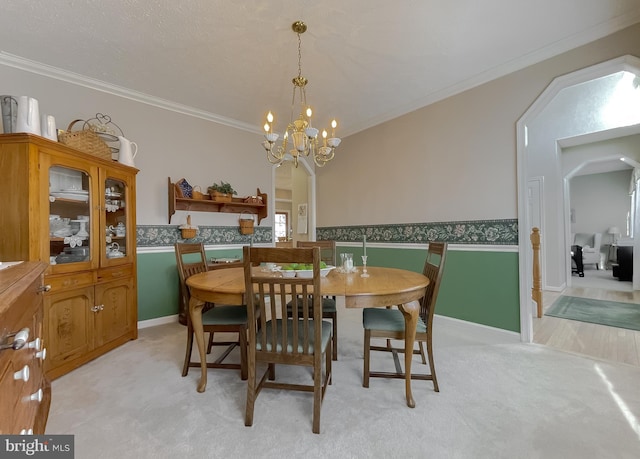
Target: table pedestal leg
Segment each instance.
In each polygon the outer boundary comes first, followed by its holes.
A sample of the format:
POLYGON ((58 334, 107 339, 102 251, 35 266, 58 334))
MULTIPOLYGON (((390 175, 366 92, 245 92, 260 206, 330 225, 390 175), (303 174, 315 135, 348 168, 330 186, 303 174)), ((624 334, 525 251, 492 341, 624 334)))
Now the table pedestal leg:
POLYGON ((207 381, 207 372, 206 353, 204 339, 204 331, 202 321, 202 310, 205 303, 192 296, 189 302, 189 311, 200 358, 201 366, 201 378, 197 388, 197 392, 205 392, 207 381))
POLYGON ((405 321, 405 350, 404 354, 405 358, 405 385, 407 405, 411 408, 415 408, 415 402, 412 395, 411 384, 411 368, 417 323, 419 310, 419 303, 415 301, 408 303, 399 305, 399 309, 403 314, 405 321))

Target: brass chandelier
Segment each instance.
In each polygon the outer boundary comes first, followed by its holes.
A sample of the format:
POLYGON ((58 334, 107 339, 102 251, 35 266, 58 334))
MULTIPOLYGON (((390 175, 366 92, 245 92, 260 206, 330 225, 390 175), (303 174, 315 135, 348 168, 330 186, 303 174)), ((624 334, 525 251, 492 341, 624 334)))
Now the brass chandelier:
POLYGON ((300 155, 312 156, 315 164, 321 167, 334 158, 335 148, 339 146, 341 139, 334 136, 337 123, 335 119, 331 123, 331 135, 330 139, 326 130, 322 131, 322 146, 318 138, 318 129, 311 126, 312 108, 307 104, 305 88, 308 82, 306 78, 302 76, 301 67, 301 34, 307 30, 306 24, 301 21, 297 21, 292 24, 292 30, 298 35, 298 75, 292 79, 293 91, 290 121, 283 136, 282 145, 275 145, 279 137, 273 130, 274 117, 271 111, 267 114, 266 122, 264 126, 265 138, 262 144, 266 151, 268 161, 272 164, 280 165, 287 160, 292 160, 297 168, 300 155), (296 96, 298 97, 300 110, 297 119, 293 119, 296 108, 296 96))

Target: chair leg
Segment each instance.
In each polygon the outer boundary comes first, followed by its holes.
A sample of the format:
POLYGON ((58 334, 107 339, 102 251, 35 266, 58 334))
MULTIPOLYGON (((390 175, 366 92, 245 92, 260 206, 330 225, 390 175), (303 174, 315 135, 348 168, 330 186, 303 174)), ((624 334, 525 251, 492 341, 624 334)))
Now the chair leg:
POLYGON ((215 333, 211 332, 209 334, 209 338, 207 350, 207 354, 210 354, 213 346, 214 334, 215 333))
POLYGON ((241 368, 241 380, 247 380, 247 332, 246 328, 239 332, 239 337, 241 368))
POLYGON ((365 329, 364 336, 364 358, 363 381, 363 387, 368 388, 369 386, 370 359, 370 346, 371 334, 370 330, 365 329))
POLYGON ((422 362, 425 366, 427 362, 425 356, 424 346, 422 341, 420 341, 418 342, 419 346, 419 350, 422 360, 422 362))
POLYGON ((182 375, 183 377, 187 376, 189 369, 189 365, 191 358, 193 345, 193 341, 194 337, 193 330, 190 324, 188 324, 187 331, 187 341, 185 357, 183 366, 182 375))
POLYGON ((333 360, 337 361, 338 360, 337 353, 337 347, 338 349, 337 342, 338 338, 337 333, 337 312, 334 314, 332 314, 332 328, 333 334, 332 341, 332 356, 333 360))
MULTIPOLYGON (((328 379, 327 384, 332 384, 332 359, 329 355, 332 353, 326 352, 325 372, 326 372, 328 376, 327 375, 328 379)), ((328 345, 332 345, 331 341, 328 345)))
POLYGON ((316 364, 313 371, 314 373, 314 387, 313 394, 314 392, 313 411, 313 425, 312 429, 313 433, 320 434, 320 415, 322 399, 322 389, 323 385, 322 376, 322 364, 316 364))
POLYGON ((256 367, 255 352, 249 351, 247 356, 248 364, 247 392, 246 401, 245 426, 252 426, 253 422, 254 408, 256 396, 256 367))
POLYGON ((431 375, 434 386, 434 390, 439 393, 439 388, 438 386, 435 368, 433 355, 432 344, 431 334, 428 334, 426 344, 430 370, 431 375))

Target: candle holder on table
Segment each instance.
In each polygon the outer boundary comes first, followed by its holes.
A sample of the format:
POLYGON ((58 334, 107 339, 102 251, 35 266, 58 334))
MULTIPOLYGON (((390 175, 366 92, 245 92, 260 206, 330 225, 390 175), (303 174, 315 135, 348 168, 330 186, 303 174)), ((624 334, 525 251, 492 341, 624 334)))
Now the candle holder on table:
POLYGON ((364 255, 362 256, 361 256, 363 264, 362 272, 361 277, 365 278, 371 276, 368 274, 367 267, 367 257, 368 256, 364 255))

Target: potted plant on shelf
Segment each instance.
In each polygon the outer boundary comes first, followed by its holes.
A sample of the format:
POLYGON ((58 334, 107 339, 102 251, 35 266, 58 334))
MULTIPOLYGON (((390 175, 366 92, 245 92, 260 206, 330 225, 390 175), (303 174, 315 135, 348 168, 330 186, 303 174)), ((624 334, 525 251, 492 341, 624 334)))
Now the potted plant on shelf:
POLYGON ((220 184, 215 183, 207 188, 212 200, 220 202, 231 202, 233 195, 237 195, 237 193, 230 184, 223 181, 221 181, 220 184))

